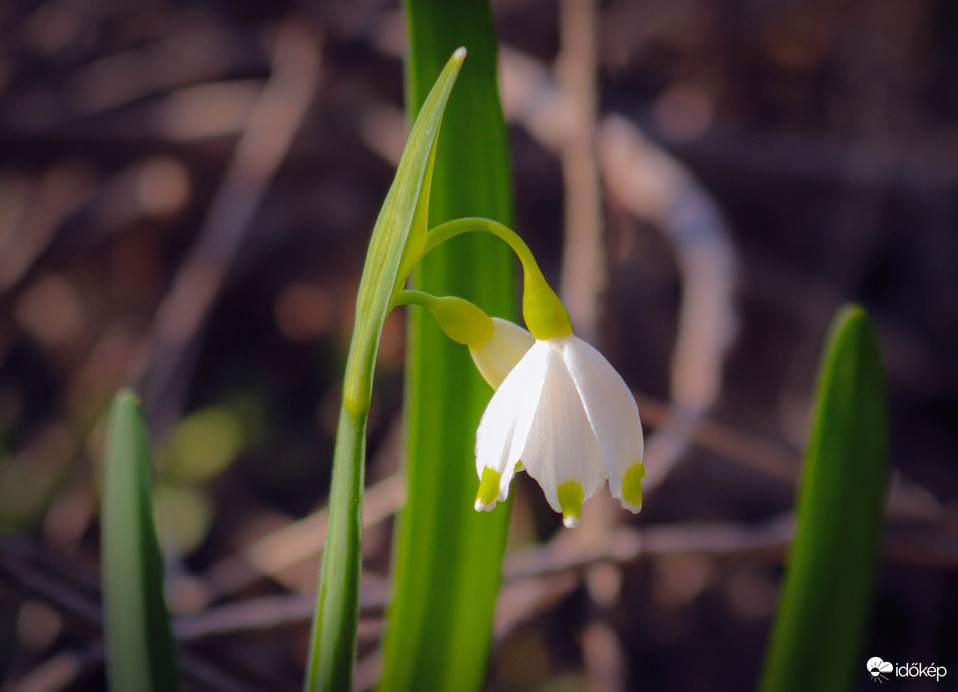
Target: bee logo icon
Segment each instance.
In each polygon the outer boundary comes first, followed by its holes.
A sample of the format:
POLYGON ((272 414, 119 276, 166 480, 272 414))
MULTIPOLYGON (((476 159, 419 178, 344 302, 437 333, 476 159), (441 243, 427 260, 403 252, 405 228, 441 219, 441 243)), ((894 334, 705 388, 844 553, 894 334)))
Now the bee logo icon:
POLYGON ((878 657, 872 657, 866 662, 866 667, 872 680, 881 684, 888 679, 884 674, 893 672, 894 667, 892 663, 884 661, 878 657))

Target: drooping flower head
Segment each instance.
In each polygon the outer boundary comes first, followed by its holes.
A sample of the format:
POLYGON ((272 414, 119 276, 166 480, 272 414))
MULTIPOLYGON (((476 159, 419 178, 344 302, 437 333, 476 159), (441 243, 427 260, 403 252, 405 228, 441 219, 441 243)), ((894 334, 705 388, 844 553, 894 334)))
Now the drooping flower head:
POLYGON ((540 484, 551 507, 562 514, 565 526, 574 528, 580 522, 582 503, 599 491, 608 478, 612 495, 633 512, 640 511, 642 503, 641 481, 646 474, 642 461, 644 442, 637 404, 623 379, 595 348, 573 335, 567 311, 537 269, 526 266, 523 311, 532 334, 503 320, 496 321, 486 347, 470 349, 476 364, 495 390, 477 429, 476 462, 480 485, 474 508, 481 511, 491 510, 497 501, 506 499, 516 470, 525 470, 540 484), (526 349, 498 385, 486 373, 488 360, 498 365, 500 372, 524 343, 526 349))
POLYGON ((480 481, 474 509, 487 512, 507 496, 514 473, 524 469, 540 484, 551 507, 562 514, 564 524, 571 528, 580 524, 582 503, 597 493, 608 479, 612 495, 634 513, 642 507, 643 437, 637 404, 623 379, 595 348, 573 335, 568 312, 544 278, 528 247, 514 232, 498 223, 484 219, 459 219, 430 230, 423 253, 460 233, 479 230, 491 233, 506 241, 521 260, 524 272, 523 315, 529 331, 507 321, 490 317, 475 305, 456 297, 435 297, 416 291, 400 291, 395 303, 417 304, 430 310, 450 338, 467 346, 480 373, 495 390, 478 426, 475 450, 477 471, 480 481))
POLYGON ((477 510, 491 510, 498 501, 507 499, 511 481, 519 465, 540 484, 551 507, 562 514, 566 527, 578 526, 583 502, 598 492, 608 478, 611 492, 626 508, 638 513, 642 504, 641 480, 644 476, 642 428, 636 403, 626 384, 603 356, 589 344, 571 335, 535 341, 505 378, 490 400, 477 430, 476 465, 481 484, 475 504, 477 510))

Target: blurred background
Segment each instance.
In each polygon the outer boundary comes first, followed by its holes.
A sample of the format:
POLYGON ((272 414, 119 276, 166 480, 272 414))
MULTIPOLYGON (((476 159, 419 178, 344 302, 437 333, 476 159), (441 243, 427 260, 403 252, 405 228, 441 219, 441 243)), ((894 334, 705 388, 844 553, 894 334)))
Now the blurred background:
MULTIPOLYGON (((568 302, 577 331, 603 350, 636 392, 649 441, 645 510, 634 518, 602 495, 588 503, 582 528, 565 532, 534 484, 519 478, 489 677, 490 690, 744 690, 755 685, 776 600, 819 357, 829 322, 843 302, 859 301, 877 322, 888 374, 893 473, 874 619, 862 664, 869 657, 958 668, 958 94, 958 6, 946 0, 787 0, 495 0, 493 6, 502 45, 501 89, 511 136, 518 228, 568 302)), ((98 588, 98 484, 105 408, 116 389, 128 383, 141 392, 155 442, 159 514, 184 673, 192 690, 299 690, 319 561, 342 370, 365 245, 405 139, 401 73, 406 34, 400 5, 382 0, 199 2, 89 0, 0 3, 0 667, 6 690, 102 689, 104 683, 98 588)), ((400 312, 386 324, 370 424, 366 550, 357 685, 376 682, 393 518, 404 499, 400 462, 404 318, 400 312)), ((895 690, 947 689, 953 685, 896 679, 895 690)))

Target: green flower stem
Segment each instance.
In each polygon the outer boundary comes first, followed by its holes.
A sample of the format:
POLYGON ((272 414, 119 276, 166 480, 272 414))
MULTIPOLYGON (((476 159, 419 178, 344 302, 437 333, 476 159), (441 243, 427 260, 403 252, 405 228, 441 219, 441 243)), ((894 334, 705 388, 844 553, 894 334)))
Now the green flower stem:
POLYGON ((483 232, 491 234, 505 242, 515 253, 522 264, 525 271, 532 271, 541 276, 541 271, 530 249, 523 239, 511 229, 503 224, 489 219, 474 217, 458 219, 441 224, 429 230, 423 252, 423 257, 443 243, 456 236, 471 232, 483 232))
POLYGON ((400 292, 392 299, 392 306, 413 305, 425 308, 434 316, 447 336, 457 343, 474 348, 479 348, 493 337, 494 325, 492 319, 482 310, 469 301, 453 296, 438 297, 425 292, 413 290, 405 290, 400 292))
POLYGON ((553 289, 549 286, 527 244, 512 230, 503 224, 487 219, 475 217, 458 219, 444 223, 429 231, 423 251, 423 256, 447 240, 465 233, 480 232, 488 233, 502 240, 514 251, 523 267, 524 282, 523 303, 523 315, 528 329, 538 339, 546 339, 571 335, 572 331, 568 313, 553 289))

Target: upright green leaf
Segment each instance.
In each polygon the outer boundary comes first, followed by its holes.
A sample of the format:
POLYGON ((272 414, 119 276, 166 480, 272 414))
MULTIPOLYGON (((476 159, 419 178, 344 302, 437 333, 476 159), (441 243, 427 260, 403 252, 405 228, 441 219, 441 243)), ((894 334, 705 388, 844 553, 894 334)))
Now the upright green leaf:
MULTIPOLYGON (((413 309, 410 313, 406 403, 408 502, 402 515, 394 567, 395 596, 388 615, 383 690, 477 690, 483 687, 510 508, 509 503, 485 515, 472 509, 477 486, 474 457, 475 429, 492 392, 473 367, 466 349, 446 339, 431 317, 413 309)), ((461 44, 470 52, 446 114, 436 158, 429 216, 430 227, 463 216, 481 216, 512 225, 512 198, 506 135, 498 94, 496 74, 497 49, 491 10, 486 0, 408 0, 406 4, 411 48, 407 65, 407 94, 410 113, 416 113, 446 54, 461 44)), ((415 277, 416 288, 438 295, 456 295, 472 301, 494 316, 514 318, 514 259, 503 243, 485 234, 470 234, 445 243, 423 261, 415 277)))
POLYGON ((102 515, 103 577, 103 594, 106 616, 107 670, 111 689, 120 692, 129 690, 162 692, 179 689, 175 652, 163 588, 163 564, 154 521, 152 497, 152 465, 148 437, 135 392, 123 390, 117 394, 111 407, 107 436, 102 515))
POLYGON ((394 287, 403 280, 407 266, 424 244, 431 172, 437 137, 443 113, 465 53, 457 50, 442 69, 411 131, 395 177, 374 228, 357 297, 356 319, 349 351, 334 456, 329 508, 329 519, 306 683, 306 690, 350 690, 355 653, 361 550, 361 530, 366 432, 375 360, 394 287))
POLYGON ((834 322, 821 369, 815 419, 805 463, 797 507, 797 534, 789 556, 784 586, 767 655, 761 689, 765 692, 779 692, 791 690, 844 691, 856 688, 856 676, 865 677, 865 659, 860 655, 872 597, 880 544, 886 476, 887 441, 884 378, 876 334, 866 313, 857 307, 845 307, 834 322))

